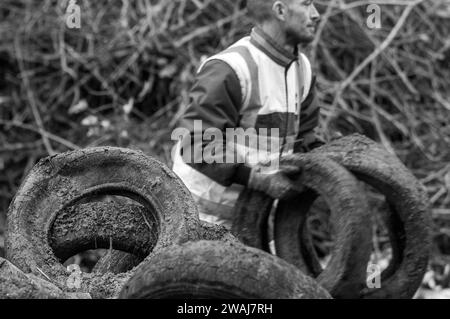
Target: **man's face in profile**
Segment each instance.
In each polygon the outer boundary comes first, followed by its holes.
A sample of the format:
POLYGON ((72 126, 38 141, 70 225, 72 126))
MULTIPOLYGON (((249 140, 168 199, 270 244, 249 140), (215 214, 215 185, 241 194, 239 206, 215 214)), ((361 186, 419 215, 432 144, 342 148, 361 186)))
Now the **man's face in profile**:
POLYGON ((286 15, 286 21, 285 30, 288 41, 295 45, 302 43, 306 44, 312 42, 314 39, 317 27, 320 20, 320 16, 314 5, 313 0, 292 0, 290 1, 286 1, 286 5, 290 8, 289 9, 286 15))

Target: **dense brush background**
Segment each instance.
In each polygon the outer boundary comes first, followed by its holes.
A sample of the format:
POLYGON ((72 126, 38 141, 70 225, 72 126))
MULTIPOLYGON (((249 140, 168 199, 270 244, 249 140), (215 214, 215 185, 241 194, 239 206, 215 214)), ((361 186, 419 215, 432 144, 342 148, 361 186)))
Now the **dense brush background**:
MULTIPOLYGON (((188 93, 195 71, 203 59, 223 49, 250 31, 251 25, 245 15, 244 0, 80 0, 82 29, 68 29, 64 23, 68 0, 0 0, 0 257, 3 252, 6 211, 21 181, 37 160, 48 155, 81 147, 111 145, 141 149, 169 163, 171 146, 170 135, 188 101, 188 93)), ((382 143, 399 157, 427 187, 432 202, 435 225, 433 259, 424 283, 425 295, 449 297, 450 273, 450 0, 415 1, 416 5, 408 10, 406 4, 414 1, 363 1, 325 0, 315 2, 323 17, 316 41, 305 50, 313 62, 318 78, 324 137, 329 137, 338 132, 345 134, 360 132, 382 143), (382 29, 370 30, 366 24, 368 14, 365 9, 371 3, 380 3, 382 10, 382 29)))

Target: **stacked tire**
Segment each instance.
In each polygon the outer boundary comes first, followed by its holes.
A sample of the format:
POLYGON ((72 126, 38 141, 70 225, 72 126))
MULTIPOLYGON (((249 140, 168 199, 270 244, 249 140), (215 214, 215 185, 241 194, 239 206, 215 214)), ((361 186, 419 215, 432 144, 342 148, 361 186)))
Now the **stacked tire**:
MULTIPOLYGON (((277 255, 296 266, 307 274, 314 277, 336 298, 412 298, 421 284, 427 268, 431 244, 431 215, 425 189, 400 161, 381 146, 367 138, 360 135, 351 135, 335 141, 316 150, 311 153, 288 156, 281 160, 281 165, 298 165, 305 168, 300 180, 309 188, 293 200, 279 203, 275 215, 273 236, 277 255), (367 202, 360 182, 366 183, 385 196, 390 210, 386 220, 393 255, 389 266, 381 275, 381 289, 369 289, 366 283, 368 260, 371 249, 371 227, 367 202), (319 195, 324 198, 331 211, 336 238, 330 261, 324 269, 320 265, 308 230, 307 217, 313 203, 319 195)), ((269 251, 268 223, 274 200, 258 192, 246 191, 241 196, 236 208, 233 233, 247 245, 269 251)))
POLYGON ((184 296, 218 298, 224 297, 255 298, 331 298, 328 292, 300 270, 281 259, 259 250, 244 246, 223 227, 200 222, 196 206, 189 192, 179 179, 163 164, 137 151, 117 148, 103 147, 71 152, 44 159, 35 166, 21 186, 9 209, 6 246, 6 260, 0 260, 1 298, 171 298, 184 296), (73 274, 62 265, 68 258, 85 251, 102 248, 111 251, 100 260, 91 273, 77 273, 78 286, 73 283, 73 274))
POLYGON ((426 270, 430 244, 430 213, 424 189, 400 161, 373 141, 355 134, 333 142, 308 154, 299 154, 282 157, 280 165, 302 167, 302 173, 294 183, 300 183, 307 188, 295 198, 275 204, 274 200, 261 193, 247 190, 241 195, 236 208, 232 234, 223 227, 200 222, 196 206, 187 188, 165 165, 137 151, 107 147, 75 151, 44 159, 35 166, 21 186, 8 211, 6 254, 8 261, 0 259, 0 298, 231 298, 276 299, 381 298, 411 298, 419 286, 426 270), (371 213, 367 198, 360 183, 366 183, 385 195, 390 211, 386 218, 393 255, 390 266, 382 273, 381 289, 367 289, 367 268, 371 253, 371 213), (307 221, 314 203, 320 195, 331 210, 331 219, 335 233, 335 242, 328 264, 324 267, 320 264, 307 221), (62 264, 70 257, 85 251, 100 248, 110 250, 95 266, 92 273, 77 273, 78 285, 69 284, 74 277, 62 264), (271 254, 269 230, 274 208, 273 237, 276 255, 271 254))

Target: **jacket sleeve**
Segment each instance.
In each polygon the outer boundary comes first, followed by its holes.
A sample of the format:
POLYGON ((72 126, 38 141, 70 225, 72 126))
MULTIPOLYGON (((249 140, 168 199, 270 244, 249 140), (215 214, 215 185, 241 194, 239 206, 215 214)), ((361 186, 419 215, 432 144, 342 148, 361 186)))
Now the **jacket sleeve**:
POLYGON ((297 142, 294 150, 297 154, 298 152, 304 153, 308 152, 325 144, 325 142, 318 134, 318 129, 320 117, 320 108, 318 104, 316 93, 316 77, 314 77, 312 83, 310 92, 308 96, 304 102, 303 102, 301 114, 300 121, 299 133, 297 137, 297 142))
MULTIPOLYGON (((220 60, 211 60, 205 64, 198 74, 189 95, 189 104, 185 113, 180 122, 181 127, 185 128, 191 133, 182 140, 182 153, 184 149, 198 150, 197 154, 202 154, 206 147, 214 145, 222 150, 224 158, 227 151, 225 133, 227 128, 234 128, 238 127, 240 118, 240 111, 242 95, 239 80, 233 69, 227 64, 220 60), (222 132, 223 139, 218 141, 214 140, 204 140, 204 132, 209 129, 217 129, 222 132), (202 130, 198 132, 194 129, 194 121, 201 121, 202 130)), ((235 183, 238 184, 247 185, 250 174, 250 168, 244 164, 240 164, 226 163, 225 159, 208 164, 201 158, 186 164, 224 186, 229 186, 235 183)))

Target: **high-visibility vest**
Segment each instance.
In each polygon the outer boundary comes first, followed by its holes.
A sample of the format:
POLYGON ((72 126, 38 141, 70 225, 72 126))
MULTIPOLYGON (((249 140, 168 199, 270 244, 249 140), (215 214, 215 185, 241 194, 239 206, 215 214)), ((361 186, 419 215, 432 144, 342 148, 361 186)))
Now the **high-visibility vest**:
MULTIPOLYGON (((198 71, 199 73, 207 62, 214 60, 219 60, 225 62, 234 70, 240 83, 242 99, 240 112, 241 118, 239 126, 244 129, 255 128, 257 122, 263 122, 270 127, 279 128, 282 148, 276 151, 278 156, 282 153, 291 153, 300 127, 300 115, 302 102, 308 97, 312 82, 312 74, 311 65, 308 59, 304 54, 300 53, 297 59, 287 68, 276 62, 251 42, 249 36, 240 40, 224 51, 204 61, 198 71)), ((180 154, 180 142, 174 156, 174 171, 186 185, 199 205, 204 209, 221 218, 231 219, 233 210, 237 200, 244 187, 240 185, 233 185, 229 187, 224 187, 191 167, 184 162, 180 154)), ((243 156, 249 157, 249 153, 243 156)))

